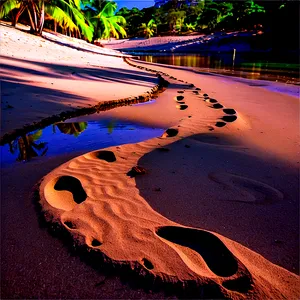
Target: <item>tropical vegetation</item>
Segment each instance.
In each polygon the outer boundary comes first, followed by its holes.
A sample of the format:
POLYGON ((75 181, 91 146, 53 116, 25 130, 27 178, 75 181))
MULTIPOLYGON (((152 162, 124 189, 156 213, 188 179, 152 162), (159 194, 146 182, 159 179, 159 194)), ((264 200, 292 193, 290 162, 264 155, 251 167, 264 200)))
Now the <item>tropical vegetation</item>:
POLYGON ((93 0, 7 0, 3 0, 0 5, 0 19, 6 18, 11 21, 12 25, 15 26, 22 16, 23 23, 30 25, 31 32, 37 35, 41 35, 44 26, 55 31, 71 36, 79 38, 83 38, 90 41, 100 38, 105 38, 114 37, 119 38, 119 32, 122 37, 126 37, 126 33, 123 27, 126 23, 125 17, 115 15, 117 4, 111 1, 93 0))
POLYGON ((287 0, 270 1, 248 0, 239 1, 233 0, 224 1, 216 0, 205 0, 193 1, 171 0, 160 7, 154 6, 142 9, 134 8, 130 9, 123 7, 118 11, 116 2, 103 0, 2 0, 0 6, 0 19, 9 20, 14 26, 18 21, 27 24, 31 27, 31 32, 40 35, 44 27, 67 35, 91 41, 102 39, 126 37, 145 37, 149 38, 154 36, 192 34, 193 32, 208 33, 216 31, 227 31, 232 30, 255 29, 270 32, 275 43, 283 42, 297 47, 299 43, 299 2, 287 0), (289 39, 287 32, 292 33, 294 37, 293 40, 289 39), (275 33, 284 37, 276 41, 275 33))

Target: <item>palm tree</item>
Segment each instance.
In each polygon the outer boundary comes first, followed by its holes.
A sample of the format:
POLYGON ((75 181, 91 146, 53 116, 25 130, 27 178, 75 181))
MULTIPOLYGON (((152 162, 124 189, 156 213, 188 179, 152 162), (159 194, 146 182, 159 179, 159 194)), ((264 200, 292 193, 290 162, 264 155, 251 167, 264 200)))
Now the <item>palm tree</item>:
POLYGON ((91 23, 87 19, 81 10, 81 6, 82 4, 80 0, 51 0, 46 7, 46 14, 47 12, 46 20, 53 20, 55 25, 55 32, 57 24, 65 31, 69 30, 70 34, 74 33, 81 37, 81 32, 84 37, 86 37, 88 41, 91 41, 93 36, 93 27, 91 23))
POLYGON ((120 36, 125 37, 127 36, 125 29, 122 27, 126 25, 126 21, 124 17, 120 15, 115 15, 116 10, 117 8, 117 4, 113 2, 106 2, 103 8, 100 7, 98 1, 94 0, 95 1, 91 1, 91 6, 87 6, 84 10, 86 14, 88 19, 94 27, 94 33, 93 40, 100 38, 109 39, 107 38, 114 37, 119 38, 120 36), (98 7, 95 7, 95 4, 98 4, 98 7))
POLYGON ((81 0, 4 0, 0 6, 0 19, 11 14, 12 25, 16 25, 20 16, 26 11, 28 15, 31 27, 31 32, 38 35, 42 34, 45 19, 55 20, 62 28, 69 29, 70 32, 81 32, 88 40, 92 40, 93 28, 85 18, 81 11, 81 0))
POLYGON ((149 38, 153 36, 155 31, 157 27, 157 25, 155 23, 154 19, 152 19, 147 23, 142 23, 140 27, 141 31, 145 36, 147 38, 149 38))
POLYGON ((196 27, 196 25, 191 23, 188 23, 184 24, 185 28, 187 31, 187 32, 191 32, 195 31, 196 27))

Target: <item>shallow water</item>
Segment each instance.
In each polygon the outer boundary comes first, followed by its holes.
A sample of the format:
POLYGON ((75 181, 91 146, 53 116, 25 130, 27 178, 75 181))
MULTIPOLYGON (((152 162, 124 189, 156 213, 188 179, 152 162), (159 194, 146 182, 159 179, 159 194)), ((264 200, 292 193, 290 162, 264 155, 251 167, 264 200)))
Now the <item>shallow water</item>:
POLYGON ((299 62, 293 57, 275 57, 268 53, 236 53, 235 55, 232 53, 225 52, 223 53, 187 54, 152 55, 140 56, 140 59, 147 62, 189 67, 197 68, 201 71, 206 71, 220 73, 227 75, 242 77, 252 79, 261 79, 287 82, 292 81, 290 83, 299 82, 299 62))
POLYGON ((79 122, 72 122, 56 123, 45 128, 33 131, 19 137, 7 144, 1 147, 1 166, 10 165, 16 162, 25 162, 30 163, 35 157, 44 156, 48 157, 80 151, 85 151, 87 152, 102 148, 130 143, 135 143, 162 135, 165 129, 160 128, 154 128, 130 122, 122 121, 115 119, 101 119, 97 121, 79 122))

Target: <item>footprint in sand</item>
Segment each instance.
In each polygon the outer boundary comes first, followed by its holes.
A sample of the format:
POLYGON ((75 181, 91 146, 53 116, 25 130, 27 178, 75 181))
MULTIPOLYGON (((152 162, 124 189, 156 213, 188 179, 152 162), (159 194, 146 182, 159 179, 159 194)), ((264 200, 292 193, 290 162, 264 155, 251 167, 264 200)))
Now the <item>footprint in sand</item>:
POLYGON ((182 94, 185 92, 183 91, 177 91, 177 93, 182 94))
POLYGON ((225 108, 224 110, 223 108, 223 112, 230 115, 236 114, 236 111, 233 109, 229 108, 225 108))
POLYGON ((170 128, 166 130, 162 136, 163 138, 168 137, 173 137, 177 135, 179 131, 177 129, 173 128, 170 128))
POLYGON ((175 99, 177 101, 182 101, 184 98, 184 96, 183 96, 179 95, 181 96, 176 96, 175 99))
POLYGON ((188 108, 188 105, 182 104, 178 105, 176 105, 176 108, 181 109, 179 110, 184 110, 188 108))
POLYGON ((220 109, 223 108, 223 105, 222 105, 218 103, 215 104, 214 105, 213 103, 212 108, 216 109, 220 109))
POLYGON ((209 101, 208 102, 212 103, 216 103, 219 102, 215 99, 211 98, 207 100, 209 101))
POLYGON ((223 127, 227 124, 225 122, 221 122, 220 121, 216 122, 215 126, 218 127, 223 127))
POLYGON ((211 233, 203 230, 182 227, 176 226, 167 226, 161 227, 156 232, 158 236, 171 242, 182 246, 187 247, 197 252, 205 261, 210 270, 217 275, 223 277, 228 277, 234 275, 238 270, 238 264, 236 260, 232 254, 223 243, 221 240, 211 233))
POLYGON ((208 176, 211 180, 218 183, 224 187, 226 192, 225 191, 224 200, 243 202, 257 204, 269 204, 277 202, 283 200, 284 197, 282 193, 276 189, 266 184, 252 179, 229 173, 223 172, 225 173, 219 172, 221 173, 210 173, 208 176))
POLYGON ((221 119, 226 122, 234 122, 237 118, 237 116, 233 115, 225 115, 227 116, 223 116, 221 119))
POLYGON ((104 160, 108 162, 115 162, 116 160, 115 154, 111 151, 97 151, 99 152, 95 152, 96 157, 99 159, 104 160))
POLYGON ((50 205, 54 207, 65 211, 69 211, 73 209, 77 205, 85 201, 87 197, 87 195, 81 184, 80 180, 72 176, 61 176, 61 177, 54 179, 51 183, 50 187, 45 192, 49 197, 48 201, 50 205))

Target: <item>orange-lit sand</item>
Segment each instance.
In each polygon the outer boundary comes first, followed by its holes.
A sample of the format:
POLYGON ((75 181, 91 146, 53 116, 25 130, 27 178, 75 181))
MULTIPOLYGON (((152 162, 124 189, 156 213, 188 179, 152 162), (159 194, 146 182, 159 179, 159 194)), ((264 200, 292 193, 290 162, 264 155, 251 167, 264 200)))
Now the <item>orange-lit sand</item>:
MULTIPOLYGON (((155 126, 167 126, 178 130, 178 134, 173 137, 164 136, 139 143, 108 148, 85 154, 68 161, 46 175, 51 167, 67 160, 59 156, 54 162, 49 160, 35 172, 33 164, 31 178, 38 180, 36 174, 45 175, 40 186, 40 202, 49 221, 54 221, 71 233, 74 239, 105 258, 113 264, 128 264, 143 278, 147 275, 161 279, 165 282, 180 283, 181 288, 198 297, 218 298, 225 296, 235 299, 298 299, 300 295, 298 269, 299 168, 298 141, 299 100, 294 97, 268 91, 260 87, 254 87, 230 79, 197 74, 184 69, 133 62, 169 74, 184 82, 165 76, 171 83, 169 87, 154 104, 120 108, 109 113, 122 119, 139 121, 155 126), (136 164, 146 168, 146 174, 131 178, 126 175, 136 164), (209 94, 210 99, 204 99, 203 93, 209 94), (191 82, 196 87, 188 87, 191 82)), ((63 283, 70 288, 70 277, 74 280, 84 267, 81 262, 72 263, 70 258, 60 260, 62 249, 51 249, 52 241, 45 236, 35 245, 27 245, 41 250, 43 242, 57 256, 62 268, 49 257, 50 253, 33 252, 37 261, 47 268, 47 272, 35 271, 46 277, 40 278, 33 274, 19 280, 24 283, 32 278, 47 285, 41 289, 35 286, 32 295, 40 298, 55 297, 50 280, 58 277, 58 297, 84 297, 105 298, 156 297, 151 294, 130 294, 129 290, 122 293, 112 286, 119 286, 114 279, 99 286, 86 284, 84 279, 73 285, 73 290, 68 293, 63 283)), ((23 165, 13 171, 5 170, 1 185, 7 187, 4 196, 4 210, 6 235, 4 240, 9 246, 14 236, 23 241, 25 235, 33 242, 40 233, 35 222, 27 221, 33 226, 16 226, 25 223, 24 211, 34 216, 31 205, 18 207, 23 199, 16 191, 12 182, 18 182, 20 192, 29 184, 18 180, 18 174, 28 174, 23 165), (28 236, 28 230, 34 232, 28 236)), ((30 292, 23 292, 12 284, 19 276, 5 268, 5 295, 24 297, 30 297, 30 292)), ((14 259, 21 264, 22 260, 20 253, 26 251, 17 243, 4 258, 5 266, 11 261, 11 268, 18 270, 12 254, 18 252, 14 259)), ((141 69, 133 69, 154 78, 141 69)), ((97 283, 97 275, 93 274, 92 279, 97 283)), ((27 274, 23 267, 20 273, 27 274)))

